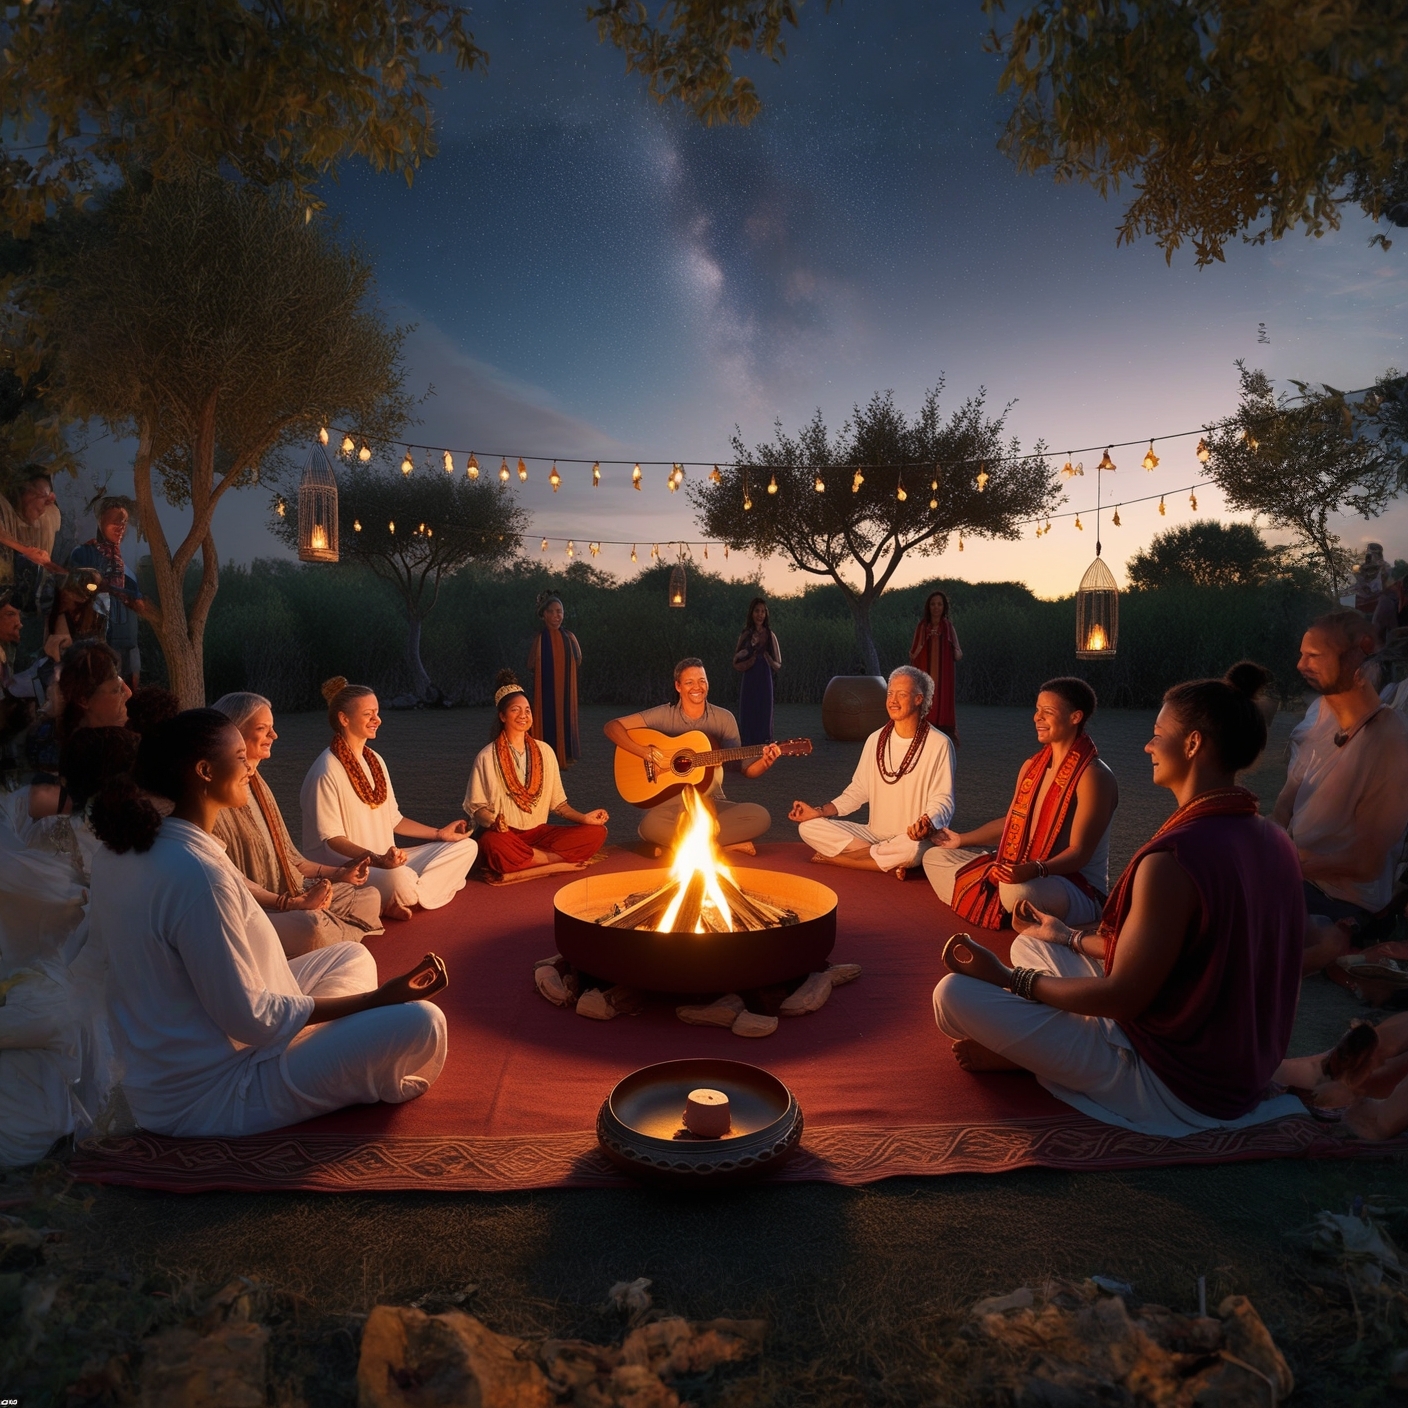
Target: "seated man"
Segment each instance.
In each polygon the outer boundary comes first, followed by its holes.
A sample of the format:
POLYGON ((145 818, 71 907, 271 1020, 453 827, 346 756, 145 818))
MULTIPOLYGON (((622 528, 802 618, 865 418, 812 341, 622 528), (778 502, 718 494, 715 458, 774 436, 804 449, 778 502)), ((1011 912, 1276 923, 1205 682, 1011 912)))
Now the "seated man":
POLYGON ((1109 828, 1118 800, 1118 786, 1084 729, 1096 706, 1095 691, 1082 679, 1067 677, 1047 681, 1038 692, 1034 720, 1040 751, 1023 765, 1008 814, 965 834, 944 827, 932 836, 932 847, 924 855, 924 870, 939 898, 976 925, 1000 929, 1022 901, 1075 927, 1099 920, 1108 889, 1109 828))
POLYGON ((788 816, 799 824, 801 840, 814 848, 813 861, 861 869, 887 871, 904 880, 907 869, 918 864, 928 836, 947 827, 954 811, 953 744, 926 720, 935 690, 931 677, 914 666, 900 666, 889 675, 886 706, 891 721, 867 739, 852 780, 840 796, 818 808, 796 800, 788 816), (869 803, 868 824, 835 820, 869 803))
POLYGON ((1342 609, 1318 618, 1304 634, 1299 664, 1300 675, 1319 697, 1319 715, 1303 737, 1271 816, 1289 833, 1299 855, 1309 923, 1304 971, 1318 971, 1350 948, 1354 930, 1389 903, 1408 818, 1408 721, 1380 700, 1371 677, 1374 645, 1371 624, 1357 611, 1342 609))
MULTIPOLYGON (((742 745, 735 715, 708 702, 709 681, 702 660, 692 657, 681 660, 673 671, 678 700, 606 722, 604 734, 616 747, 661 766, 667 760, 659 748, 639 745, 629 737, 629 730, 645 728, 673 736, 693 731, 704 732, 714 749, 737 749, 742 745)), ((715 770, 705 794, 719 821, 718 845, 756 855, 753 841, 767 831, 772 821, 766 809, 758 804, 731 802, 723 793, 721 768, 715 770)), ((678 795, 648 809, 638 828, 641 838, 661 850, 672 846, 684 804, 678 795)), ((769 743, 760 757, 747 764, 724 764, 751 779, 761 776, 775 763, 781 752, 769 743)))
POLYGON ((1194 681, 1169 689, 1145 750, 1153 760, 1153 782, 1172 791, 1179 807, 1132 859, 1110 897, 1099 932, 1073 930, 1049 915, 1017 916, 1011 969, 965 933, 951 936, 942 957, 950 970, 933 991, 937 1025, 954 1043, 954 1056, 969 1070, 1028 1069, 1054 1096, 1096 1119, 1154 1136, 1175 1138, 1214 1127, 1240 1127, 1302 1112, 1294 1097, 1266 1098, 1268 1082, 1286 1055, 1299 996, 1304 917, 1295 850, 1282 830, 1260 815, 1256 795, 1236 785, 1236 775, 1253 764, 1267 742, 1266 722, 1254 699, 1270 672, 1243 661, 1222 680, 1194 681))
POLYGON ((608 813, 600 808, 583 815, 568 804, 555 751, 530 736, 534 718, 531 704, 512 671, 503 670, 496 679, 495 705, 499 723, 495 739, 477 755, 462 805, 473 823, 484 828, 478 842, 487 867, 501 876, 534 871, 544 874, 582 867, 606 842, 608 813), (565 827, 548 824, 553 812, 574 824, 565 827))

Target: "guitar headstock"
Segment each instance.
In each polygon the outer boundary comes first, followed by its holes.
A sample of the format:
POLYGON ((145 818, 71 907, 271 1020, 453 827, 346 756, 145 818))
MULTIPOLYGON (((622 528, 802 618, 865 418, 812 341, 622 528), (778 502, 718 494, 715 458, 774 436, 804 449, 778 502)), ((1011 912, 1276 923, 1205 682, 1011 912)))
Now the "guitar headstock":
POLYGON ((813 746, 810 739, 800 738, 781 742, 776 745, 783 756, 807 756, 812 752, 813 746))

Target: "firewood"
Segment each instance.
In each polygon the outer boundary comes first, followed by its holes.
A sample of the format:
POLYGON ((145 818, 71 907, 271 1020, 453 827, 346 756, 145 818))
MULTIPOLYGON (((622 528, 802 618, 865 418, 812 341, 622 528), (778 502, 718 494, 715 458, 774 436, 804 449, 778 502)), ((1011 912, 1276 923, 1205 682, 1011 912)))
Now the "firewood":
POLYGON ((690 879, 687 885, 679 908, 670 925, 672 932, 687 933, 693 932, 699 919, 705 896, 705 877, 697 871, 690 879))
POLYGON ((677 882, 671 881, 652 892, 615 914, 598 921, 603 927, 628 928, 640 928, 647 927, 661 916, 672 900, 678 887, 677 882))

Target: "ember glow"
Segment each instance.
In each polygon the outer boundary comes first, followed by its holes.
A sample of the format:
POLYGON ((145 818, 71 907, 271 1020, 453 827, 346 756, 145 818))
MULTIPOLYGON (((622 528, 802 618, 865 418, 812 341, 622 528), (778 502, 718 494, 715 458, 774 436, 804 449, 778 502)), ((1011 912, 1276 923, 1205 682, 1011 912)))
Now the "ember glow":
POLYGON ((720 884, 720 876, 735 884, 733 876, 722 862, 715 841, 719 828, 718 820, 692 787, 687 787, 682 794, 685 809, 672 860, 671 879, 679 888, 657 927, 658 932, 672 932, 682 905, 696 877, 702 878, 704 893, 701 911, 692 932, 705 933, 710 928, 732 930, 735 926, 732 912, 720 884), (706 928, 703 914, 713 908, 719 922, 706 928))

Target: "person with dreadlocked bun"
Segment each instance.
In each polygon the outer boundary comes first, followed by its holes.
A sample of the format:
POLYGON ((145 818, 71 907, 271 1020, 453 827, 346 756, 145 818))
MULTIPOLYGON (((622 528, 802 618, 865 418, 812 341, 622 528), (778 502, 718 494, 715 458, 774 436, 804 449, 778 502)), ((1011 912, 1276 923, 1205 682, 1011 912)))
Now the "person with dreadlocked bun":
POLYGON ((463 818, 436 828, 402 815, 384 761, 369 745, 381 727, 377 697, 369 687, 350 684, 340 675, 323 684, 333 742, 312 764, 301 788, 302 850, 307 860, 337 867, 369 857, 371 870, 368 882, 382 895, 382 918, 407 920, 415 904, 427 910, 444 907, 463 886, 479 850, 463 818), (397 835, 421 840, 424 844, 402 848, 397 843, 397 835))
POLYGON ((445 1015, 428 999, 448 985, 444 963, 429 953, 412 970, 378 985, 376 961, 361 944, 338 943, 288 959, 278 935, 212 832, 221 810, 247 805, 249 766, 244 739, 225 713, 210 709, 186 710, 141 737, 133 779, 111 778, 90 805, 92 827, 102 844, 92 861, 90 938, 107 957, 107 1005, 125 1093, 140 1126, 157 1134, 191 1137, 238 1137, 279 1128, 353 1104, 408 1101, 424 1093, 443 1068, 447 1051, 445 1015), (164 820, 151 798, 169 800, 172 811, 164 820))
POLYGON ((543 874, 582 867, 606 842, 608 813, 600 808, 584 814, 571 807, 566 798, 555 751, 532 736, 534 713, 527 695, 512 671, 502 670, 494 681, 497 723, 492 742, 477 755, 464 800, 464 810, 476 825, 485 828, 478 839, 487 867, 501 877, 532 871, 543 874), (573 824, 566 826, 548 824, 553 813, 573 824))

